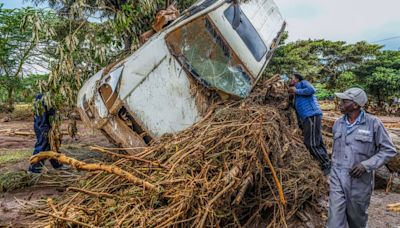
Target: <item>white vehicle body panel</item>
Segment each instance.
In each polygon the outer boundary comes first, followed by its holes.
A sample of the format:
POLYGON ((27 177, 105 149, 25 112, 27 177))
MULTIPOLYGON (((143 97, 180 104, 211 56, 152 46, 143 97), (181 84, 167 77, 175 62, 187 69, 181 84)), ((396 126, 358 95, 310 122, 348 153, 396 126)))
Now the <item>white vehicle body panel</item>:
MULTIPOLYGON (((111 67, 108 71, 103 69, 85 82, 79 93, 77 102, 82 118, 89 126, 100 129, 115 142, 125 147, 144 146, 148 143, 144 137, 158 138, 166 133, 175 133, 191 126, 198 122, 202 116, 199 106, 192 90, 193 78, 189 70, 184 68, 171 52, 166 42, 166 36, 172 32, 189 23, 202 15, 207 15, 226 42, 240 60, 252 78, 254 84, 272 55, 267 54, 280 36, 284 22, 277 7, 272 0, 251 0, 240 4, 241 10, 247 17, 267 47, 267 52, 258 62, 242 39, 232 27, 231 23, 225 18, 224 11, 232 4, 221 0, 216 0, 213 4, 192 15, 179 18, 170 25, 152 37, 133 54, 111 67), (102 94, 100 88, 104 89, 102 94)), ((207 1, 196 2, 197 6, 207 1)))
POLYGON ((127 97, 126 102, 131 109, 142 122, 145 126, 154 136, 158 137, 165 133, 174 133, 191 126, 199 120, 200 114, 196 107, 195 100, 190 93, 190 85, 187 75, 180 65, 172 56, 168 56, 152 71, 143 83, 139 86, 127 97))

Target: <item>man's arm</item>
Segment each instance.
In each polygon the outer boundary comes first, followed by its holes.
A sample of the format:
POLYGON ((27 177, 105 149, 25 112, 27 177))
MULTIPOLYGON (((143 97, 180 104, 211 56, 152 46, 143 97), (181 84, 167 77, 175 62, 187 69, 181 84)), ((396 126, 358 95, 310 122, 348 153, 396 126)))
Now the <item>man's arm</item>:
POLYGON ((374 134, 375 141, 375 145, 378 151, 375 155, 368 159, 360 163, 366 168, 367 173, 368 172, 369 172, 377 169, 382 166, 386 163, 397 154, 395 147, 382 122, 378 119, 377 120, 375 124, 377 126, 373 128, 377 129, 376 130, 374 134))
POLYGON ((304 81, 302 84, 301 88, 296 88, 295 92, 297 96, 298 95, 307 96, 313 95, 316 91, 314 87, 307 81, 304 81))

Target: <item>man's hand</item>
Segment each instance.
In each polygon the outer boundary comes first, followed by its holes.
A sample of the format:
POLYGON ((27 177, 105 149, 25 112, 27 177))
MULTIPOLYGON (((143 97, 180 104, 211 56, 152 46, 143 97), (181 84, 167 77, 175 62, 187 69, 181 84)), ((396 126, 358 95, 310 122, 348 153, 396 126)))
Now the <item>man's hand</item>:
POLYGON ((289 94, 293 94, 294 95, 296 91, 296 88, 294 87, 289 87, 288 92, 289 94))
POLYGON ((360 163, 356 165, 355 165, 349 173, 349 175, 353 178, 358 178, 362 176, 366 171, 365 167, 360 163))

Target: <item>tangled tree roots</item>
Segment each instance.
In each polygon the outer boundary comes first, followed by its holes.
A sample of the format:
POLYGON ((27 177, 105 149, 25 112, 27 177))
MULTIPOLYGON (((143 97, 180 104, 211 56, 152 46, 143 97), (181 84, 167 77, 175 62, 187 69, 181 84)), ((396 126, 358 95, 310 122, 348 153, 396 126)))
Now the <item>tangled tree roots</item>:
POLYGON ((42 152, 37 155, 33 156, 30 160, 31 164, 35 164, 42 160, 47 159, 56 159, 61 163, 70 165, 78 169, 88 171, 104 171, 111 174, 114 174, 123 178, 130 182, 139 186, 143 186, 146 190, 155 190, 155 186, 147 182, 136 177, 130 173, 125 171, 122 169, 116 166, 100 164, 88 164, 66 156, 62 154, 56 152, 50 151, 42 152))
POLYGON ((144 190, 141 185, 135 185, 123 176, 103 172, 90 174, 68 194, 52 206, 40 211, 40 225, 66 226, 73 224, 107 227, 237 227, 263 223, 270 227, 285 227, 287 221, 297 214, 304 203, 319 197, 326 188, 324 178, 316 162, 312 158, 302 142, 293 110, 288 107, 287 98, 279 93, 279 88, 272 87, 270 82, 266 82, 269 86, 263 86, 264 91, 254 91, 252 97, 240 102, 234 102, 222 105, 196 125, 176 135, 166 135, 153 145, 132 157, 118 157, 113 166, 133 174, 142 180, 156 187, 156 191, 144 190), (268 96, 265 98, 265 88, 268 88, 268 96))

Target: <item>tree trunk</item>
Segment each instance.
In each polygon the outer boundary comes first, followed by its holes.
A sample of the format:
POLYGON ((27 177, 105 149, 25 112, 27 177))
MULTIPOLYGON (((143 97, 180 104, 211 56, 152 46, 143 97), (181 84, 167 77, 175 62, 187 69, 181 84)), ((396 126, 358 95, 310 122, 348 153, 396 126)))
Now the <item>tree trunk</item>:
POLYGON ((14 109, 14 99, 13 95, 14 89, 12 88, 8 88, 7 91, 7 110, 5 111, 10 112, 12 112, 14 109))
POLYGON ((378 97, 377 95, 378 101, 378 106, 379 108, 377 109, 382 109, 383 105, 383 102, 380 94, 378 91, 378 97))
POLYGON ((129 34, 125 34, 123 37, 124 43, 124 48, 125 52, 130 52, 131 50, 132 42, 132 38, 129 34))

